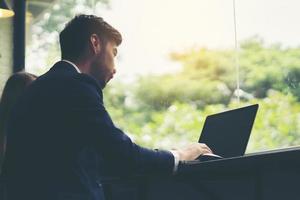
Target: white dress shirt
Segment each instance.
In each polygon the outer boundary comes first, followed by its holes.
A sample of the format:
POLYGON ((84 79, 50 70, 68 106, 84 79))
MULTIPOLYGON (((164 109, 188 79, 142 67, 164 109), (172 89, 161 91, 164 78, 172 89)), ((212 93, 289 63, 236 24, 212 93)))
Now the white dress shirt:
POLYGON ((70 64, 75 68, 78 73, 81 73, 80 69, 72 62, 64 59, 65 60, 61 60, 61 61, 66 62, 70 64))

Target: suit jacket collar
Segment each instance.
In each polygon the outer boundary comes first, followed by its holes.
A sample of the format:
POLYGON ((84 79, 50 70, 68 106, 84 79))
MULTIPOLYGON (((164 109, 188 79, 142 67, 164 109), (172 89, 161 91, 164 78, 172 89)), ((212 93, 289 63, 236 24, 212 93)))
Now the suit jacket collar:
POLYGON ((64 71, 72 73, 78 73, 77 71, 70 63, 62 61, 57 61, 59 62, 56 62, 50 70, 51 71, 61 70, 64 71))
POLYGON ((80 69, 76 66, 76 64, 68 60, 63 60, 65 59, 61 60, 61 62, 66 62, 70 64, 75 68, 78 73, 81 73, 80 69))
POLYGON ((98 82, 94 78, 89 75, 83 73, 79 73, 74 67, 73 65, 67 62, 62 61, 58 61, 58 62, 54 64, 54 66, 49 70, 52 71, 62 71, 76 75, 77 73, 78 77, 82 78, 86 80, 92 84, 97 88, 97 90, 101 96, 102 98, 102 88, 98 82))

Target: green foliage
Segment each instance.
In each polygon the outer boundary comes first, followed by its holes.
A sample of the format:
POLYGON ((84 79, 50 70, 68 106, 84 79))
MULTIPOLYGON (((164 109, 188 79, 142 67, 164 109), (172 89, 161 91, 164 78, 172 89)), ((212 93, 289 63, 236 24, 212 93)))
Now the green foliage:
POLYGON ((279 45, 265 45, 260 38, 254 37, 242 43, 240 54, 240 65, 242 93, 242 102, 238 104, 234 95, 235 85, 235 69, 233 63, 233 51, 226 50, 193 49, 183 53, 175 53, 171 55, 172 59, 182 62, 182 70, 176 74, 169 74, 158 76, 142 77, 133 85, 116 84, 107 89, 106 96, 107 107, 116 123, 138 143, 150 147, 174 148, 197 141, 206 116, 215 113, 249 104, 258 103, 260 106, 248 147, 247 152, 252 152, 300 144, 300 103, 300 48, 283 48, 279 45))
MULTIPOLYGON (((154 76, 142 77, 135 88, 135 97, 143 107, 149 109, 162 110, 167 108, 175 102, 195 104, 198 108, 202 108, 210 104, 222 104, 227 105, 232 99, 236 98, 234 92, 236 88, 236 71, 233 58, 234 52, 231 50, 221 50, 193 49, 183 53, 172 53, 171 58, 182 63, 182 71, 176 74, 171 74, 160 76, 154 76)), ((299 83, 300 85, 300 48, 282 48, 279 44, 267 45, 258 37, 254 37, 247 40, 242 43, 240 53, 240 78, 241 88, 244 92, 242 98, 248 99, 253 96, 257 98, 265 98, 270 89, 278 90, 285 94, 291 93, 300 101, 299 83)))
POLYGON ((77 14, 89 14, 93 13, 102 6, 103 7, 109 7, 109 0, 61 0, 51 6, 43 15, 34 22, 31 28, 33 36, 32 43, 28 45, 26 53, 27 53, 26 57, 31 61, 29 66, 30 68, 30 72, 39 75, 44 73, 53 65, 53 61, 60 59, 60 55, 58 37, 59 32, 64 28, 65 24, 69 21, 77 14), (35 65, 40 62, 42 62, 42 66, 37 66, 35 65))
POLYGON ((248 147, 246 152, 252 152, 282 147, 294 146, 300 144, 300 124, 298 123, 300 118, 300 104, 293 95, 286 95, 274 90, 270 90, 266 98, 262 99, 253 99, 249 101, 245 101, 238 103, 233 99, 228 106, 221 104, 209 105, 202 109, 197 109, 197 107, 190 104, 176 102, 165 110, 157 111, 151 111, 124 113, 121 114, 120 110, 123 110, 122 105, 118 105, 119 109, 108 106, 108 109, 112 116, 115 122, 139 144, 150 147, 173 148, 179 147, 198 140, 206 116, 212 114, 226 110, 235 108, 251 104, 258 103, 260 107, 257 115, 248 147))
POLYGON ((248 152, 258 151, 263 150, 271 149, 281 147, 295 146, 300 144, 300 104, 292 94, 286 95, 274 90, 269 90, 266 98, 258 100, 252 100, 251 103, 255 102, 259 103, 260 107, 257 116, 248 147, 248 152))
POLYGON ((64 1, 59 1, 59 3, 57 4, 53 4, 53 6, 49 11, 49 17, 44 20, 40 20, 39 22, 34 25, 36 25, 40 26, 44 31, 50 33, 58 31, 58 30, 63 28, 64 24, 72 18, 77 14, 81 13, 83 11, 88 12, 92 12, 93 10, 97 5, 99 3, 103 4, 108 5, 108 0, 62 0, 64 1))
POLYGON ((241 48, 240 61, 242 76, 242 83, 244 83, 244 90, 248 92, 253 94, 255 97, 262 98, 266 97, 269 89, 274 89, 282 92, 286 94, 291 93, 295 95, 299 101, 300 100, 299 91, 300 69, 300 48, 282 48, 279 44, 273 45, 265 45, 261 39, 254 37, 242 43, 241 48))
POLYGON ((137 99, 139 99, 143 104, 143 106, 150 107, 156 110, 165 109, 172 105, 175 101, 189 103, 196 105, 198 107, 203 107, 208 104, 213 104, 217 103, 228 104, 235 88, 234 83, 235 73, 234 68, 231 64, 232 56, 230 52, 226 51, 211 51, 204 49, 196 50, 194 49, 189 52, 182 54, 172 54, 172 59, 179 60, 183 63, 183 69, 180 73, 171 75, 155 76, 142 77, 137 85, 135 94, 137 99))

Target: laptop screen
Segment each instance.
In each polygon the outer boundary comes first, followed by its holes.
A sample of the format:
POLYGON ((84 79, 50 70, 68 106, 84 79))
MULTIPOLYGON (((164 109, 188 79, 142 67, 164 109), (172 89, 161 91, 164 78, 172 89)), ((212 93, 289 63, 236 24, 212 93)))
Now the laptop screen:
POLYGON ((258 108, 258 104, 240 108, 216 114, 207 117, 200 137, 199 142, 207 144, 212 150, 214 154, 220 155, 225 158, 232 157, 240 156, 244 155, 250 135, 255 118, 258 108))

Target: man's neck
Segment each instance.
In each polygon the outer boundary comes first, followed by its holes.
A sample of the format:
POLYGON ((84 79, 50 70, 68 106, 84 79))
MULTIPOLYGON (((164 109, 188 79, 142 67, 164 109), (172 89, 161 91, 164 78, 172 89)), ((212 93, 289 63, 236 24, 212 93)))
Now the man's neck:
POLYGON ((67 59, 63 59, 61 60, 69 63, 73 65, 79 73, 82 73, 89 74, 89 66, 88 62, 80 61, 72 61, 67 59))

